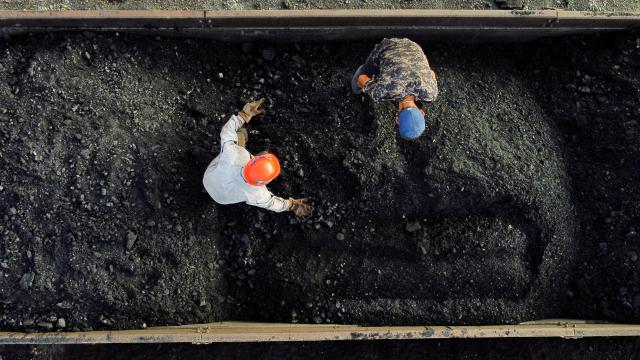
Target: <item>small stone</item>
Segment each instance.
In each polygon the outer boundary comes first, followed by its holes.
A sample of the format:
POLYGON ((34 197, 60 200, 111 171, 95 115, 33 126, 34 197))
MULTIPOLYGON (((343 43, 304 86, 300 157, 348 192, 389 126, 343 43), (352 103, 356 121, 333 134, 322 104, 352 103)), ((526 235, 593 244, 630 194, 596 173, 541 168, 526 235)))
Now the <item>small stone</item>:
POLYGON ((578 92, 579 91, 583 93, 590 93, 591 91, 591 89, 587 86, 582 86, 578 88, 578 92))
POLYGON ((256 274, 256 270, 255 269, 252 269, 248 270, 247 274, 251 276, 252 276, 256 274))
POLYGON ((62 329, 66 327, 66 322, 64 318, 60 318, 57 320, 56 327, 62 329))
POLYGON ((127 233, 126 240, 126 246, 127 250, 131 250, 133 247, 137 239, 137 235, 134 233, 130 231, 127 233))
POLYGON ((337 240, 342 241, 345 239, 345 235, 342 233, 338 233, 336 236, 337 240))
POLYGON ((46 330, 50 330, 53 329, 54 326, 53 323, 45 321, 39 321, 37 324, 37 326, 41 328, 46 330))
POLYGON ((291 59, 297 66, 302 66, 306 63, 305 62, 303 58, 297 55, 293 55, 291 59))
POLYGON ((411 222, 407 223, 405 228, 407 232, 412 233, 417 231, 421 229, 421 226, 419 222, 417 221, 413 221, 415 222, 411 222))
POLYGON ((0 268, 5 269, 5 270, 10 268, 9 267, 9 266, 6 260, 5 260, 1 262, 0 263, 0 268))
POLYGON ((34 272, 24 273, 19 282, 19 284, 20 288, 25 289, 25 290, 31 287, 35 276, 34 272))
POLYGON ((10 207, 7 212, 7 213, 9 216, 13 216, 17 214, 17 209, 14 207, 10 207))
POLYGON ((627 254, 629 258, 632 262, 634 262, 638 260, 638 255, 636 251, 630 250, 632 251, 628 251, 627 254))
POLYGON ((146 225, 149 227, 154 227, 156 224, 156 222, 152 220, 149 220, 146 225))
POLYGON ((251 43, 243 43, 241 48, 243 53, 247 54, 251 52, 253 48, 253 44, 251 43))
POLYGON ((107 190, 104 188, 101 189, 101 194, 102 196, 106 196, 107 194, 107 190))
POLYGON ((299 169, 297 173, 299 175, 297 176, 304 177, 304 171, 303 169, 299 169))
POLYGON ((625 296, 627 294, 628 290, 626 287, 622 287, 618 289, 619 293, 619 296, 625 296))
POLYGON ((65 300, 65 301, 60 302, 56 304, 56 306, 62 309, 70 309, 72 308, 72 304, 68 301, 65 300))
POLYGON ((263 59, 267 61, 271 61, 275 59, 276 55, 276 53, 275 49, 271 47, 268 47, 262 50, 262 55, 263 59))

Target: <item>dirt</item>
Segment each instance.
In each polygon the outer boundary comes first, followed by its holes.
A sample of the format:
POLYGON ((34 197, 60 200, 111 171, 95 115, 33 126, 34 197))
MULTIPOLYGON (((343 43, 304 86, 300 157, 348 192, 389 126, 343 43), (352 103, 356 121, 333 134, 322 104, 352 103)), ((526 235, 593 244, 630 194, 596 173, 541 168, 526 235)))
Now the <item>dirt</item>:
POLYGON ((587 359, 602 360, 635 359, 640 349, 640 344, 637 338, 592 338, 576 340, 550 339, 472 339, 405 341, 366 341, 346 342, 223 344, 201 345, 172 344, 150 345, 89 345, 63 346, 59 345, 47 346, 0 346, 0 356, 6 359, 15 360, 82 359, 129 359, 133 360, 152 359, 243 359, 252 358, 259 354, 262 359, 429 359, 483 359, 487 358, 512 359, 587 359))
POLYGON ((65 2, 46 0, 37 2, 21 0, 8 0, 0 3, 0 8, 20 10, 27 9, 31 10, 102 9, 119 9, 123 10, 138 9, 181 9, 210 10, 295 9, 400 9, 404 8, 441 9, 509 9, 539 10, 548 9, 562 9, 578 11, 613 11, 617 12, 640 11, 640 4, 635 0, 486 0, 416 0, 404 1, 382 0, 206 0, 167 0, 163 1, 153 0, 82 0, 70 2, 65 2))
POLYGON ((351 96, 348 84, 353 70, 364 60, 374 43, 314 45, 226 44, 199 40, 86 33, 14 37, 0 42, 0 122, 0 213, 4 218, 0 225, 0 328, 25 331, 116 329, 233 320, 324 323, 415 324, 513 323, 541 318, 568 317, 638 322, 640 315, 638 218, 640 214, 638 123, 640 44, 637 33, 567 38, 509 46, 432 43, 422 44, 439 78, 440 98, 426 107, 431 128, 417 143, 400 140, 393 126, 392 105, 373 105, 363 96, 351 96), (243 205, 217 206, 205 193, 200 182, 206 165, 217 154, 220 126, 247 101, 264 96, 270 100, 268 114, 251 122, 248 149, 255 153, 268 148, 282 159, 284 173, 270 188, 278 195, 308 197, 316 210, 307 222, 243 205))

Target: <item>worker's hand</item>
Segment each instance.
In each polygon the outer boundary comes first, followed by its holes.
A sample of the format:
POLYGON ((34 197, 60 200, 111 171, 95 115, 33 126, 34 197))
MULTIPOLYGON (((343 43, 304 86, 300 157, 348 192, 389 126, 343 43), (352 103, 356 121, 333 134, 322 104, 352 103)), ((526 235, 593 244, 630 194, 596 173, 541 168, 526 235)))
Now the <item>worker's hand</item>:
POLYGON ((307 199, 297 199, 289 198, 289 211, 292 211, 297 217, 301 218, 305 218, 309 216, 311 212, 311 208, 308 204, 306 200, 307 199))
POLYGON ((254 101, 248 103, 244 105, 243 109, 239 112, 239 116, 240 116, 244 119, 245 123, 249 123, 254 116, 265 113, 265 110, 260 108, 266 98, 261 98, 261 99, 254 101))

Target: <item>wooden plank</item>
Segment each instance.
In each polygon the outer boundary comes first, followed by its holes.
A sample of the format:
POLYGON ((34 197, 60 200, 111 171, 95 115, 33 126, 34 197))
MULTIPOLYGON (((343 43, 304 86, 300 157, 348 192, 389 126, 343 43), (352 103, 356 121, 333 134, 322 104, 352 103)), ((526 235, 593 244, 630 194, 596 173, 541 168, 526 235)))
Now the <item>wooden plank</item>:
POLYGON ((225 322, 208 324, 201 324, 172 327, 161 327, 137 330, 41 333, 0 332, 0 344, 98 344, 121 343, 193 343, 244 342, 301 341, 333 341, 390 339, 405 340, 459 338, 494 338, 551 337, 570 338, 640 336, 640 325, 612 324, 596 324, 577 321, 562 320, 557 322, 513 325, 449 326, 389 326, 369 327, 346 325, 280 324, 266 323, 225 322))

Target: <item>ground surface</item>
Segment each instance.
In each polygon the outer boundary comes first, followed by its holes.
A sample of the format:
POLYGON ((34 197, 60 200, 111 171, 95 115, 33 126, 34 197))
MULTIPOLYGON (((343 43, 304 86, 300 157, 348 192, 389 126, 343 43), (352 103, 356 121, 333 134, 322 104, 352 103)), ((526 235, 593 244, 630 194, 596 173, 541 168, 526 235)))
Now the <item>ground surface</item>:
POLYGON ((251 9, 358 9, 371 8, 394 9, 409 8, 440 9, 528 9, 532 10, 545 9, 561 9, 585 11, 640 11, 640 3, 636 0, 496 0, 407 0, 403 1, 389 0, 203 0, 99 0, 55 1, 6 0, 0 3, 0 8, 5 9, 59 10, 68 9, 197 9, 226 10, 251 9))
POLYGON ((202 41, 85 33, 16 37, 1 42, 0 85, 0 212, 4 217, 0 227, 0 328, 26 331, 130 328, 215 321, 227 319, 291 322, 394 324, 512 323, 540 318, 567 317, 640 322, 638 223, 640 216, 638 121, 640 41, 636 33, 561 39, 540 43, 506 46, 423 44, 439 77, 440 99, 425 107, 432 126, 418 142, 400 141, 393 126, 392 108, 349 93, 350 73, 364 60, 372 44, 270 46, 266 44, 224 44, 202 41), (283 160, 284 174, 269 187, 278 195, 308 197, 316 209, 308 222, 242 205, 218 206, 202 191, 202 172, 218 150, 218 129, 245 101, 263 96, 270 99, 268 114, 251 122, 248 149, 255 153, 268 147, 283 160))
POLYGON ((258 357, 262 359, 423 359, 529 359, 533 360, 558 359, 574 360, 637 359, 640 351, 640 341, 635 338, 626 338, 611 339, 601 338, 597 339, 565 340, 559 339, 496 339, 478 340, 469 339, 457 340, 390 341, 334 342, 302 343, 186 345, 112 345, 88 346, 0 346, 0 356, 7 360, 112 359, 140 360, 145 359, 249 359, 258 357))

